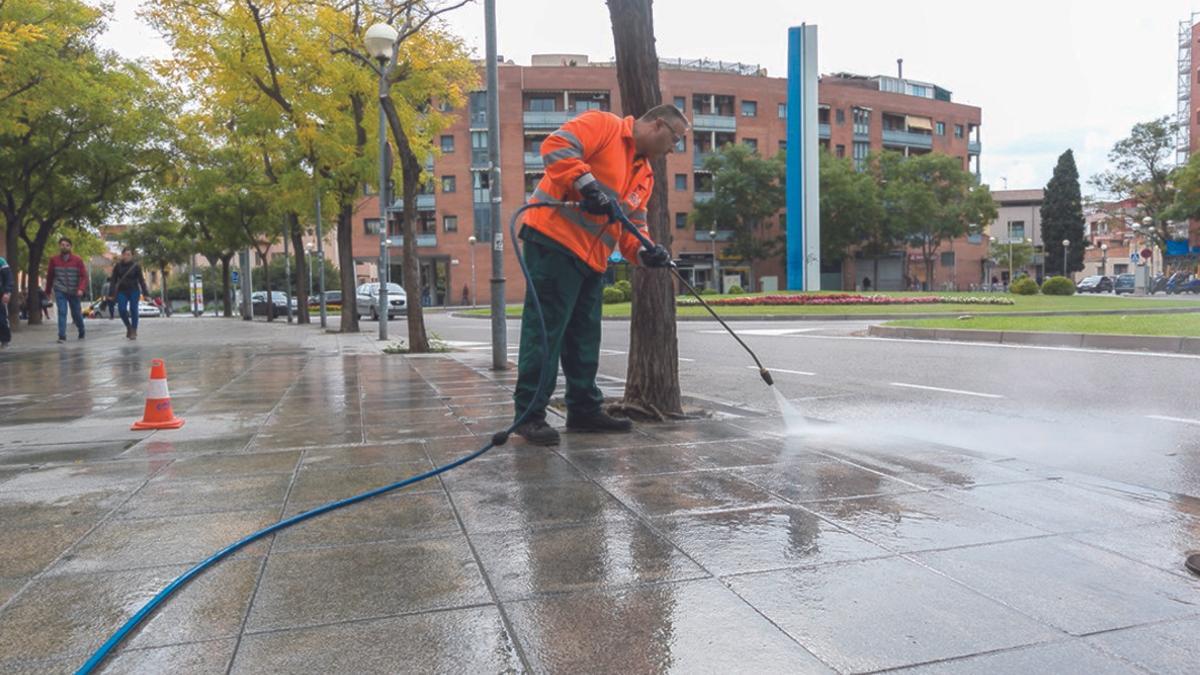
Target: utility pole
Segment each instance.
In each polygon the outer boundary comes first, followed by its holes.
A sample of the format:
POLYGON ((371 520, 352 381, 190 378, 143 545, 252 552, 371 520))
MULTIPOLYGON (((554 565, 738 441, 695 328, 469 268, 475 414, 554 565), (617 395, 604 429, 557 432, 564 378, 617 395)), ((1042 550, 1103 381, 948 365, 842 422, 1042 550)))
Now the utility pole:
POLYGON ((321 196, 320 183, 318 179, 316 197, 316 216, 315 229, 317 241, 316 248, 317 263, 319 267, 320 318, 320 324, 323 329, 327 327, 327 313, 325 291, 325 277, 321 205, 321 196))
POLYGON ((248 248, 240 253, 240 276, 243 311, 243 320, 248 321, 253 321, 252 292, 252 265, 251 250, 248 248))
POLYGON ((485 0, 485 33, 487 68, 487 100, 490 214, 492 237, 491 320, 492 328, 492 370, 507 370, 507 344, 505 294, 503 226, 501 222, 501 196, 499 116, 495 0, 485 0))
POLYGON ((284 224, 283 249, 283 255, 285 262, 285 281, 284 290, 287 315, 287 320, 289 324, 293 322, 293 315, 291 306, 290 271, 290 262, 288 246, 288 241, 290 234, 290 227, 285 217, 284 224))

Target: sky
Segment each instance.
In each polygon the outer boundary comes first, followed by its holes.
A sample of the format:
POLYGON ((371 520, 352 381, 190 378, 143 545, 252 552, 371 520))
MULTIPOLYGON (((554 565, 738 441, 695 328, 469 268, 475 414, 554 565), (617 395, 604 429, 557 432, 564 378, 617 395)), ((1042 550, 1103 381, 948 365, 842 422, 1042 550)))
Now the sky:
MULTIPOLYGON (((1044 188, 1060 153, 1073 149, 1083 181, 1106 168, 1109 149, 1137 123, 1175 113, 1178 23, 1200 9, 1200 0, 1148 0, 1132 5, 1064 0, 1013 0, 984 3, 956 0, 813 2, 790 0, 658 0, 652 4, 659 57, 707 58, 763 65, 772 76, 786 77, 787 27, 806 23, 818 25, 819 71, 895 75, 897 58, 903 58, 905 77, 937 84, 953 92, 954 101, 982 107, 981 164, 984 181, 994 189, 1044 188)), ((580 53, 605 61, 614 56, 607 5, 601 0, 497 0, 497 52, 519 64, 528 64, 532 53, 580 53)), ((138 0, 115 0, 114 21, 101 41, 129 58, 169 56, 166 44, 136 17, 138 0)), ((447 24, 478 56, 483 54, 483 1, 478 0, 448 16, 447 24)))

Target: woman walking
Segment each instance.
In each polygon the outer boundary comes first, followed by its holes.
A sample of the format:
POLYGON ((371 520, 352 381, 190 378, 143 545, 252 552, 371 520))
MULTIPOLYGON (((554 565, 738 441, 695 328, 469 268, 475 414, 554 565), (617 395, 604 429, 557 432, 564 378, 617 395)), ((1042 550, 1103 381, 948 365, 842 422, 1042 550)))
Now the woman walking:
POLYGON ((137 340, 137 333, 139 314, 139 292, 149 297, 149 292, 140 265, 134 260, 132 250, 127 247, 122 250, 120 261, 114 266, 110 283, 110 288, 115 294, 115 298, 121 318, 127 329, 127 339, 137 340))

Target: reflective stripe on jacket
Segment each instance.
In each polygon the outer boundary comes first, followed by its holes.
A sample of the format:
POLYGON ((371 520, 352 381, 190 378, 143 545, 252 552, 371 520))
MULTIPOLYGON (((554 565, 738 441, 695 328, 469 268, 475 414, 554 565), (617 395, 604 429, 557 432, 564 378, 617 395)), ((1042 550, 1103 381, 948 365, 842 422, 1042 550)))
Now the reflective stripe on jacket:
MULTIPOLYGON (((546 172, 532 195, 531 202, 582 200, 578 189, 593 181, 618 201, 628 217, 649 237, 646 227, 646 204, 652 192, 654 179, 650 164, 643 158, 637 157, 633 134, 634 118, 618 116, 604 111, 588 111, 570 120, 546 139, 540 148, 546 172)), ((534 209, 526 212, 525 224, 563 245, 597 272, 604 272, 613 249, 618 247, 625 259, 636 264, 641 243, 616 222, 605 223, 603 217, 590 215, 577 208, 561 207, 534 209)))

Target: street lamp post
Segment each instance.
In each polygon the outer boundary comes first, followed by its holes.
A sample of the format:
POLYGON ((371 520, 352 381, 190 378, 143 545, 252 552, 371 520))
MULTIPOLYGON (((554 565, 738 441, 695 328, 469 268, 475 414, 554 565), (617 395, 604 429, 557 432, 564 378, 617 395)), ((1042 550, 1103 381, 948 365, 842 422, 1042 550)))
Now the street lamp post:
POLYGON ((985 282, 987 285, 988 290, 993 292, 996 290, 992 281, 991 268, 996 262, 993 257, 993 247, 997 242, 997 238, 994 236, 989 236, 989 247, 987 261, 987 267, 985 273, 985 282))
POLYGON ((327 310, 325 292, 325 279, 323 237, 321 217, 321 196, 320 185, 318 181, 318 187, 316 195, 316 260, 320 267, 318 275, 319 284, 320 320, 320 324, 323 330, 327 327, 327 310))
POLYGON ((1107 266, 1107 253, 1108 247, 1107 243, 1103 243, 1100 247, 1102 253, 1101 276, 1106 276, 1107 266))
POLYGON ((476 276, 475 253, 475 244, 477 243, 477 239, 474 235, 468 236, 468 242, 470 246, 471 272, 471 302, 472 308, 476 308, 476 276))
POLYGON ((1069 270, 1069 265, 1068 261, 1069 257, 1070 242, 1069 238, 1062 241, 1063 249, 1063 276, 1068 278, 1069 270))
POLYGON ((717 239, 717 231, 714 229, 709 231, 709 234, 712 248, 712 252, 714 284, 718 292, 722 292, 720 275, 719 274, 719 263, 717 255, 716 243, 717 239))
POLYGON ((390 306, 388 299, 388 244, 387 195, 388 191, 387 158, 387 122, 382 100, 387 96, 387 66, 393 55, 398 33, 392 26, 382 23, 376 23, 366 30, 364 41, 369 55, 377 61, 379 68, 379 186, 378 193, 380 212, 380 236, 379 271, 378 275, 380 287, 378 299, 379 305, 379 340, 388 340, 388 318, 390 306))
POLYGON ((1012 229, 1011 220, 1007 225, 1008 253, 1009 272, 1008 281, 1008 285, 1011 286, 1013 279, 1014 272, 1013 261, 1012 229))
POLYGON ((306 246, 306 250, 308 257, 308 286, 306 296, 311 296, 313 292, 313 266, 315 247, 313 243, 309 242, 306 246))

